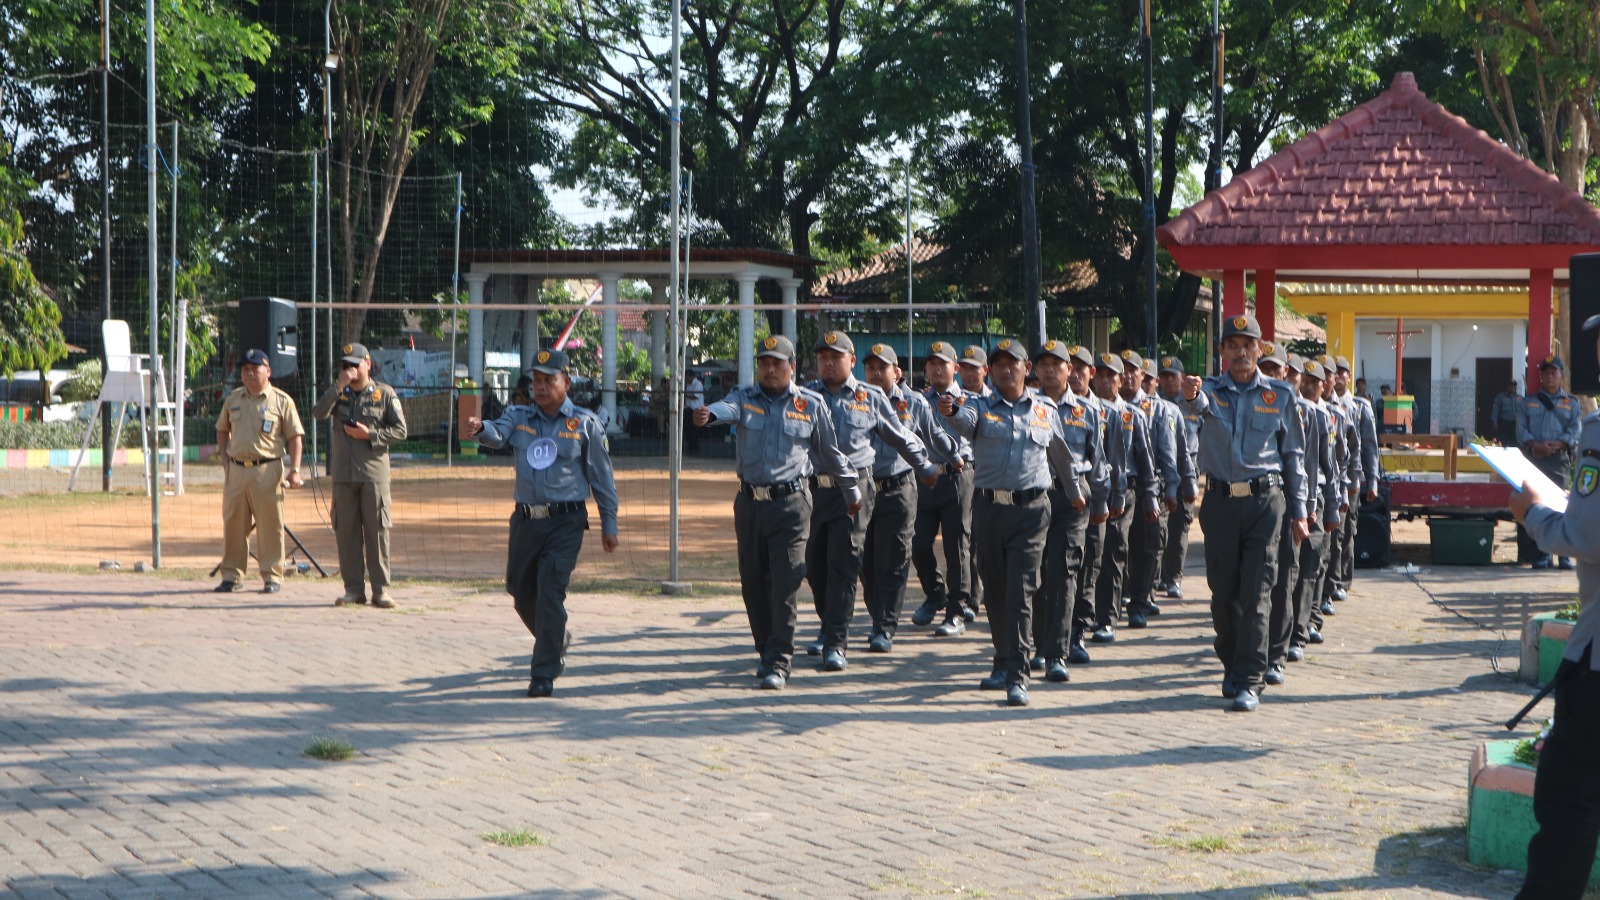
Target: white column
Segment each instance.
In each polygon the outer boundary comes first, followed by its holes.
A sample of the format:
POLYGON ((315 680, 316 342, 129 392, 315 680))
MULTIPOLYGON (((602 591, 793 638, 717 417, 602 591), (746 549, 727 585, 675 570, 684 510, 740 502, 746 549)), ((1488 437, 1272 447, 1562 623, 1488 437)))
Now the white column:
POLYGON ((1443 344, 1444 334, 1444 324, 1436 322, 1429 325, 1431 342, 1430 381, 1429 389, 1430 399, 1430 413, 1429 422, 1423 423, 1428 429, 1427 434, 1442 434, 1441 402, 1445 391, 1440 389, 1445 383, 1448 373, 1445 367, 1443 344))
POLYGON ((618 283, 620 277, 619 273, 599 273, 602 286, 602 301, 603 307, 601 340, 602 366, 602 405, 610 415, 611 424, 608 430, 614 433, 620 431, 616 424, 616 396, 618 317, 617 313, 618 283))
POLYGON ((754 325, 755 315, 753 306, 755 299, 755 286, 760 276, 753 273, 744 273, 734 276, 738 286, 739 304, 745 308, 739 309, 738 384, 754 384, 754 325))
POLYGON ((1529 388, 1526 377, 1527 357, 1528 353, 1527 340, 1528 325, 1526 320, 1513 320, 1511 324, 1511 343, 1508 354, 1512 361, 1512 379, 1518 383, 1520 392, 1524 392, 1529 388))
POLYGON ((469 309, 466 360, 470 380, 482 385, 484 354, 484 311, 480 307, 485 301, 485 285, 489 276, 483 273, 469 272, 463 276, 467 283, 469 295, 469 301, 475 308, 469 309))
MULTIPOLYGON (((540 339, 538 319, 538 311, 534 309, 524 310, 521 333, 520 374, 528 373, 540 348, 540 339)), ((528 304, 537 304, 541 302, 542 294, 542 278, 535 275, 529 275, 526 282, 524 302, 528 304)))
MULTIPOLYGON (((651 329, 651 379, 649 387, 653 392, 666 372, 669 353, 667 331, 666 327, 670 312, 665 309, 654 309, 650 311, 651 329)), ((666 293, 667 281, 659 279, 652 279, 647 281, 651 289, 651 303, 655 306, 665 306, 668 301, 666 293)))
POLYGON ((798 290, 802 283, 801 279, 793 278, 777 279, 780 287, 783 307, 782 316, 782 332, 793 342, 798 344, 797 327, 797 312, 795 308, 798 290))

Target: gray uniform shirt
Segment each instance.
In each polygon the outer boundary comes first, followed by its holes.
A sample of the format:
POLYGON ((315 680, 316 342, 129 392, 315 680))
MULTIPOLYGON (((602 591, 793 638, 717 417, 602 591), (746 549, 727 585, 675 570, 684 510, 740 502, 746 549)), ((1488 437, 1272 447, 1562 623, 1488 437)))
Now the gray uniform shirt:
POLYGON ((1189 469, 1197 480, 1199 471, 1198 466, 1198 458, 1200 414, 1185 410, 1181 394, 1170 396, 1160 392, 1159 396, 1171 404, 1183 423, 1184 429, 1185 445, 1189 458, 1189 469))
POLYGON ((335 483, 382 483, 390 480, 389 446, 406 438, 407 426, 401 401, 390 386, 374 381, 358 393, 349 388, 329 387, 312 409, 314 419, 323 420, 336 415, 337 419, 331 430, 329 469, 335 483), (366 425, 371 433, 370 441, 348 437, 341 423, 348 419, 353 419, 366 425))
POLYGON ((1305 440, 1304 463, 1308 489, 1308 518, 1323 522, 1336 524, 1342 520, 1338 509, 1344 500, 1344 473, 1338 468, 1335 453, 1338 437, 1336 427, 1323 403, 1297 397, 1305 440))
POLYGON ((1537 441, 1558 440, 1567 444, 1568 448, 1574 448, 1578 446, 1582 416, 1580 404, 1574 396, 1563 389, 1552 395, 1542 391, 1526 398, 1518 407, 1517 428, 1517 440, 1522 447, 1537 441))
POLYGON ((1151 446, 1147 416, 1135 404, 1119 399, 1112 401, 1101 398, 1100 402, 1106 411, 1107 419, 1108 444, 1115 445, 1113 451, 1122 461, 1120 466, 1121 480, 1113 478, 1112 489, 1114 493, 1135 490, 1141 505, 1140 512, 1148 513, 1157 511, 1162 487, 1151 446))
POLYGON ((1379 479, 1379 457, 1375 416, 1370 401, 1348 392, 1342 395, 1335 394, 1335 402, 1339 403, 1353 419, 1358 439, 1356 449, 1359 454, 1362 480, 1359 485, 1365 493, 1376 493, 1379 479))
POLYGON ((1072 453, 1076 472, 1087 481, 1089 488, 1088 511, 1094 516, 1107 515, 1111 482, 1111 471, 1106 459, 1103 421, 1101 407, 1088 398, 1075 395, 1070 390, 1056 403, 1065 438, 1072 453))
POLYGON ((822 381, 813 381, 806 387, 824 397, 832 416, 839 449, 856 469, 871 469, 875 463, 874 437, 887 443, 923 474, 937 475, 937 467, 930 463, 925 449, 920 439, 904 427, 884 392, 876 386, 856 380, 852 374, 836 389, 829 389, 822 381))
POLYGON ((958 432, 972 440, 975 459, 974 487, 987 490, 1024 490, 1049 488, 1052 478, 1057 479, 1069 500, 1084 499, 1071 451, 1065 439, 1060 417, 1053 401, 1042 395, 1026 392, 1014 402, 1007 401, 997 392, 964 401, 948 417, 958 432))
MULTIPOLYGON (((930 460, 936 467, 954 462, 957 449, 954 436, 943 424, 935 422, 931 409, 921 395, 897 384, 895 389, 886 396, 902 427, 916 436, 927 449, 930 460)), ((896 447, 874 433, 871 438, 874 450, 873 473, 875 478, 893 477, 911 470, 911 466, 905 460, 896 447)))
POLYGON ((1151 441, 1152 456, 1162 477, 1164 497, 1176 503, 1181 488, 1187 496, 1195 493, 1196 477, 1188 451, 1185 430, 1181 427, 1182 417, 1176 406, 1156 395, 1146 395, 1141 392, 1134 398, 1140 410, 1147 416, 1151 441))
POLYGON ((923 391, 921 395, 926 401, 934 418, 942 429, 951 437, 955 444, 955 456, 941 458, 939 446, 930 446, 931 456, 935 463, 941 465, 955 464, 957 456, 963 462, 970 462, 972 458, 971 442, 956 432, 950 420, 937 414, 939 398, 944 395, 950 395, 954 401, 965 402, 975 397, 962 389, 957 381, 953 381, 947 390, 941 391, 930 386, 923 391))
POLYGON ((1290 519, 1306 519, 1307 490, 1303 460, 1304 437, 1292 387, 1286 383, 1265 377, 1258 371, 1252 380, 1239 384, 1228 373, 1206 377, 1195 400, 1185 400, 1185 408, 1202 414, 1199 455, 1200 470, 1209 477, 1232 484, 1276 473, 1282 476, 1290 519))
POLYGON ((1515 421, 1518 416, 1518 409, 1522 398, 1512 392, 1502 392, 1496 395, 1492 408, 1492 417, 1496 422, 1515 421))
POLYGON ((1543 505, 1532 506, 1525 519, 1525 528, 1544 552, 1575 559, 1581 609, 1568 640, 1563 658, 1577 662, 1586 649, 1590 650, 1590 669, 1600 671, 1600 651, 1591 648, 1600 634, 1600 494, 1600 412, 1582 418, 1580 436, 1576 444, 1578 465, 1565 512, 1559 513, 1543 505))
POLYGON ((553 417, 536 405, 515 405, 507 407, 499 419, 485 423, 476 440, 486 447, 512 447, 516 475, 514 490, 515 502, 531 505, 585 501, 592 493, 598 506, 603 535, 618 534, 618 502, 611 459, 605 443, 605 432, 597 419, 566 399, 553 417), (530 460, 529 447, 536 444, 534 459, 530 460), (545 466, 536 469, 535 461, 545 466))
POLYGON ((711 423, 736 422, 737 473, 743 482, 754 485, 780 484, 811 476, 817 469, 837 479, 848 505, 860 500, 857 472, 837 446, 833 420, 821 395, 792 383, 772 398, 757 384, 736 386, 723 400, 707 405, 711 423))

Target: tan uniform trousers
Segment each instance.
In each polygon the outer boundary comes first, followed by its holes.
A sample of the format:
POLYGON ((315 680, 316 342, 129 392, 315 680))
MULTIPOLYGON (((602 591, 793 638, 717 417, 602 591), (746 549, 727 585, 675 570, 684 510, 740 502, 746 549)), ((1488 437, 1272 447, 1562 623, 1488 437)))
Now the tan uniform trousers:
POLYGON ((253 467, 244 467, 231 462, 226 465, 226 480, 223 500, 224 552, 220 572, 223 581, 241 582, 248 566, 248 535, 253 522, 256 530, 258 567, 266 583, 281 581, 285 542, 282 521, 284 467, 281 460, 272 460, 253 467))
POLYGON ((336 536, 341 575, 346 593, 351 596, 362 594, 366 577, 369 573, 374 595, 382 593, 390 584, 389 547, 390 525, 390 485, 388 481, 376 482, 334 482, 333 487, 332 519, 336 536))

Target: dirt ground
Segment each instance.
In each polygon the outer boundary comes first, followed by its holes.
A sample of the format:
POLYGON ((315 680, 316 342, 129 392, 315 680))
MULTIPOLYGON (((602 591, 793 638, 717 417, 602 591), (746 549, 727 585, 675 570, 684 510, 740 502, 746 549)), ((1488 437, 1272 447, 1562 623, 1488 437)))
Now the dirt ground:
MULTIPOLYGON (((99 472, 83 472, 74 493, 66 492, 66 470, 0 470, 0 556, 7 562, 90 567, 111 560, 126 568, 152 559, 152 505, 143 491, 141 470, 117 469, 112 494, 100 493, 99 472)), ((391 557, 396 578, 500 578, 503 574, 507 520, 511 510, 513 473, 507 459, 455 464, 398 462, 392 489, 394 505, 391 557)), ((636 583, 641 591, 668 577, 670 486, 661 460, 619 458, 617 465, 622 546, 613 556, 602 553, 598 539, 586 541, 578 579, 636 583)), ((736 480, 731 461, 697 461, 680 476, 679 581, 730 584, 736 582, 736 547, 731 525, 736 480)), ((205 576, 220 560, 221 470, 216 464, 189 464, 184 495, 160 498, 161 567, 205 576)), ((286 504, 287 526, 330 574, 338 565, 328 514, 330 498, 327 479, 318 479, 302 490, 289 492, 286 504)), ((1424 565, 1430 562, 1428 525, 1421 520, 1392 523, 1395 558, 1424 565)), ((1516 558, 1511 524, 1496 525, 1494 559, 1508 564, 1516 558)), ((591 502, 591 526, 598 531, 598 519, 591 502)), ((296 552, 294 561, 308 563, 307 555, 296 552)))

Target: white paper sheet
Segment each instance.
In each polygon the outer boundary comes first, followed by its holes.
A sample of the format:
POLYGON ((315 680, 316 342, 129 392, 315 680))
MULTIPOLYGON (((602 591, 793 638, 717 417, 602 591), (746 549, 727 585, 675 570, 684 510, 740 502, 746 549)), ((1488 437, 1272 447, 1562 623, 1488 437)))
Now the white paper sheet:
POLYGON ((1517 448, 1510 448, 1473 443, 1469 445, 1470 449, 1489 464, 1499 476, 1512 485, 1513 489, 1520 492, 1524 482, 1529 483, 1543 498, 1544 505, 1559 512, 1564 512, 1567 505, 1567 491, 1560 487, 1541 471, 1517 448))

